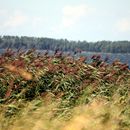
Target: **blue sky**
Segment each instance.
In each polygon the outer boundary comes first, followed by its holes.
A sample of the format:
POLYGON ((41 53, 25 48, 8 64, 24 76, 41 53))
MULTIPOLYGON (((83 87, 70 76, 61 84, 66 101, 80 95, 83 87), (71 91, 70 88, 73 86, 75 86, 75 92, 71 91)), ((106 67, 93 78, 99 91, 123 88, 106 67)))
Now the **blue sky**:
POLYGON ((0 0, 0 35, 11 35, 26 36, 47 37, 60 39, 61 38, 66 38, 70 40, 85 40, 89 41, 108 40, 130 40, 130 0, 0 0))

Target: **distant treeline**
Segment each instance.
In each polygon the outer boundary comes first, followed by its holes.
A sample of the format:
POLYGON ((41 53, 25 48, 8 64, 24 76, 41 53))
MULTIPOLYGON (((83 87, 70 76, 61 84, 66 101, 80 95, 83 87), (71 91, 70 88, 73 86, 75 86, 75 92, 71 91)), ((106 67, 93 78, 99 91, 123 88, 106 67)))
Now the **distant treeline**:
POLYGON ((74 51, 78 48, 79 48, 83 51, 96 52, 102 52, 119 53, 130 53, 130 41, 99 41, 95 42, 79 41, 70 41, 66 39, 61 39, 43 38, 30 37, 24 36, 20 37, 16 36, 0 36, 0 49, 4 49, 9 48, 17 49, 21 48, 26 49, 35 48, 39 50, 54 50, 58 49, 64 51, 74 51))

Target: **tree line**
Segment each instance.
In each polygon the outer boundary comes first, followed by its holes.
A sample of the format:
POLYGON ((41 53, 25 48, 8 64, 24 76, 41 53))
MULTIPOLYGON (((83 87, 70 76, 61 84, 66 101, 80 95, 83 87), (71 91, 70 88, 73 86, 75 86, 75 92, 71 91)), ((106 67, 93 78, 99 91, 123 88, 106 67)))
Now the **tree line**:
POLYGON ((0 49, 12 48, 13 49, 29 49, 34 48, 40 50, 50 50, 55 51, 57 49, 64 51, 75 51, 77 48, 82 50, 83 51, 94 52, 98 52, 115 53, 130 53, 130 41, 125 40, 123 41, 104 41, 106 40, 94 42, 80 41, 71 41, 66 39, 62 39, 44 38, 38 38, 34 37, 20 36, 22 37, 14 36, 0 36, 0 49))

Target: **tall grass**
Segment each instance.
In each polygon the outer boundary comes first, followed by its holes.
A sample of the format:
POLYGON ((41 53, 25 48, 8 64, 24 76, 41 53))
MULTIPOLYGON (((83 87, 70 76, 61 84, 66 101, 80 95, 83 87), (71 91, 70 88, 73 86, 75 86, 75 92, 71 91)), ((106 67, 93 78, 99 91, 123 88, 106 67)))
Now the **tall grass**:
POLYGON ((129 111, 130 113, 130 106, 128 103, 127 105, 121 104, 118 95, 114 95, 113 100, 109 101, 100 97, 98 97, 93 100, 88 104, 84 105, 80 105, 75 107, 71 110, 71 116, 72 117, 67 120, 66 121, 65 117, 60 118, 58 117, 54 117, 54 114, 57 109, 58 102, 53 102, 49 104, 46 105, 42 102, 41 106, 36 106, 35 102, 39 101, 37 100, 27 103, 26 108, 24 108, 20 114, 16 116, 9 119, 9 118, 1 116, 0 121, 1 121, 1 125, 0 126, 1 130, 23 130, 27 129, 34 130, 129 130, 130 128, 130 119, 129 121, 130 116, 129 111))
POLYGON ((28 129, 33 130, 130 130, 130 88, 130 71, 127 64, 124 64, 117 60, 116 60, 111 64, 106 63, 106 61, 103 61, 100 55, 95 55, 91 58, 91 62, 87 63, 87 57, 80 57, 76 59, 72 56, 63 54, 61 51, 56 51, 51 57, 47 52, 44 54, 39 54, 32 50, 25 52, 19 49, 17 53, 7 48, 7 51, 0 56, 0 130, 24 130, 28 129))

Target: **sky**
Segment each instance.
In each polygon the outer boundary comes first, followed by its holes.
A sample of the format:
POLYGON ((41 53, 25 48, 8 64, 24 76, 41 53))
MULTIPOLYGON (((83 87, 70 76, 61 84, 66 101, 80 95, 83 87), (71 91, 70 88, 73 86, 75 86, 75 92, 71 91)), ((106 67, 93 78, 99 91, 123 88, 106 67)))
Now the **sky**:
POLYGON ((27 36, 42 37, 46 37, 59 39, 78 40, 94 41, 109 40, 113 41, 122 40, 130 40, 130 0, 0 0, 0 35, 27 36))

